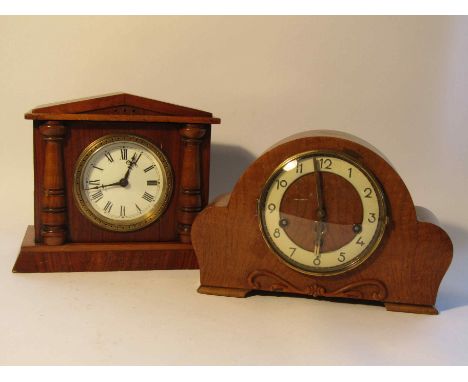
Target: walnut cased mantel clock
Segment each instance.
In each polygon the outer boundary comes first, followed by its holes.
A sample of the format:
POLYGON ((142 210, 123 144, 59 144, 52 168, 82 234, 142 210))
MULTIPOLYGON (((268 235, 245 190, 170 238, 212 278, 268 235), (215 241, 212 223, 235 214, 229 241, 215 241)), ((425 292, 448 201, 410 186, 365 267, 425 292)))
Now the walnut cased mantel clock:
POLYGON ((366 300, 384 303, 387 310, 431 314, 436 314, 435 302, 438 289, 452 259, 452 244, 447 234, 437 225, 433 215, 426 210, 415 206, 405 184, 392 166, 377 150, 359 138, 344 133, 328 131, 312 131, 287 138, 268 150, 245 171, 230 194, 218 198, 198 215, 192 229, 192 241, 200 266, 200 293, 242 297, 255 290, 301 294, 315 297, 366 300))
POLYGON ((211 124, 221 123, 211 113, 123 93, 35 108, 24 116, 33 121, 34 161, 34 226, 29 226, 13 271, 20 272, 94 271, 122 270, 198 268, 190 240, 191 224, 208 200, 211 124))

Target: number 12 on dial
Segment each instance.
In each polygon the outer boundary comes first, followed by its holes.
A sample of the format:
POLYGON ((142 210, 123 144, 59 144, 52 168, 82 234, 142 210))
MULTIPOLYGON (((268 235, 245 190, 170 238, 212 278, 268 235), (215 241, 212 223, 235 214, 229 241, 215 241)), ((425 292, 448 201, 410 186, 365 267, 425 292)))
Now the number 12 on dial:
POLYGON ((289 266, 301 272, 316 275, 333 275, 348 271, 362 263, 375 251, 383 236, 387 219, 385 199, 383 190, 371 173, 352 158, 340 152, 314 151, 299 154, 287 159, 271 175, 263 189, 259 201, 259 214, 262 233, 269 247, 289 266))

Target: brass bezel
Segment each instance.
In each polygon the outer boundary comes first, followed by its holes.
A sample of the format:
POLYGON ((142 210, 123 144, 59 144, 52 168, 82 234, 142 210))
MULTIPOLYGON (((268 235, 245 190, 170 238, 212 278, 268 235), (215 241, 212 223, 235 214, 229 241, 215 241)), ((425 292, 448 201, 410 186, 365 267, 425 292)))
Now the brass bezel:
POLYGON ((94 141, 86 147, 80 155, 75 166, 73 182, 73 191, 75 203, 82 214, 94 224, 99 227, 110 231, 119 232, 132 232, 143 228, 149 225, 161 217, 167 208, 172 195, 173 185, 173 172, 169 161, 164 153, 156 146, 144 138, 130 134, 111 134, 101 137, 94 141), (90 202, 82 193, 83 170, 91 157, 106 145, 120 141, 123 142, 133 142, 143 146, 154 155, 159 162, 162 172, 161 176, 164 180, 160 198, 150 211, 135 219, 124 221, 125 222, 105 217, 99 214, 90 206, 90 202))
POLYGON ((385 194, 381 186, 373 174, 360 163, 349 155, 340 152, 329 150, 310 150, 293 155, 282 162, 275 169, 271 174, 262 189, 260 197, 257 204, 257 211, 259 218, 260 231, 267 245, 280 260, 289 267, 302 273, 315 276, 332 276, 341 274, 356 268, 366 260, 374 253, 381 241, 385 232, 385 228, 388 221, 386 199, 385 194), (265 226, 263 211, 265 210, 265 203, 266 197, 271 186, 279 173, 286 164, 294 160, 312 157, 315 156, 326 156, 333 157, 344 160, 357 167, 369 180, 376 192, 379 208, 379 215, 378 226, 371 242, 360 255, 356 257, 351 261, 338 266, 325 268, 313 267, 308 267, 304 270, 304 265, 293 261, 276 246, 265 226))

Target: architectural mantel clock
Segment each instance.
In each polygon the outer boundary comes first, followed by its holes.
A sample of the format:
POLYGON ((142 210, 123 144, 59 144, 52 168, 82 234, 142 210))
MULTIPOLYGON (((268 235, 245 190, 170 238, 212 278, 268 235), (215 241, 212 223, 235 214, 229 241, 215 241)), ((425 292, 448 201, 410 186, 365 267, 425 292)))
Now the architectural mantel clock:
POLYGON ((210 113, 123 93, 40 107, 26 114, 25 118, 33 120, 34 148, 35 208, 34 227, 29 226, 13 271, 18 272, 93 271, 121 270, 198 268, 190 238, 192 222, 208 201, 211 124, 221 123, 210 113))

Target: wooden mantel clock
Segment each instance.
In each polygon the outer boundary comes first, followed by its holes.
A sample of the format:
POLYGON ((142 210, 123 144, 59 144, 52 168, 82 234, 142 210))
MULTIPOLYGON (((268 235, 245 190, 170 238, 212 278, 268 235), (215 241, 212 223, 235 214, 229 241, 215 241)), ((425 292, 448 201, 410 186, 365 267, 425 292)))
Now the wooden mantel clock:
POLYGON ((208 200, 211 125, 221 122, 210 113, 123 93, 36 108, 25 115, 26 119, 33 120, 35 195, 35 225, 28 228, 13 272, 95 271, 198 268, 190 239, 191 225, 196 215, 206 204, 208 200))
POLYGON ((415 206, 403 181, 384 157, 368 144, 355 137, 338 132, 316 131, 288 138, 267 151, 246 170, 231 193, 219 198, 198 215, 192 229, 192 242, 200 265, 201 279, 200 293, 242 297, 255 290, 301 294, 315 297, 342 298, 377 301, 385 304, 386 310, 430 314, 438 314, 434 306, 439 285, 452 260, 452 244, 447 234, 433 222, 433 216, 428 211, 415 206))

